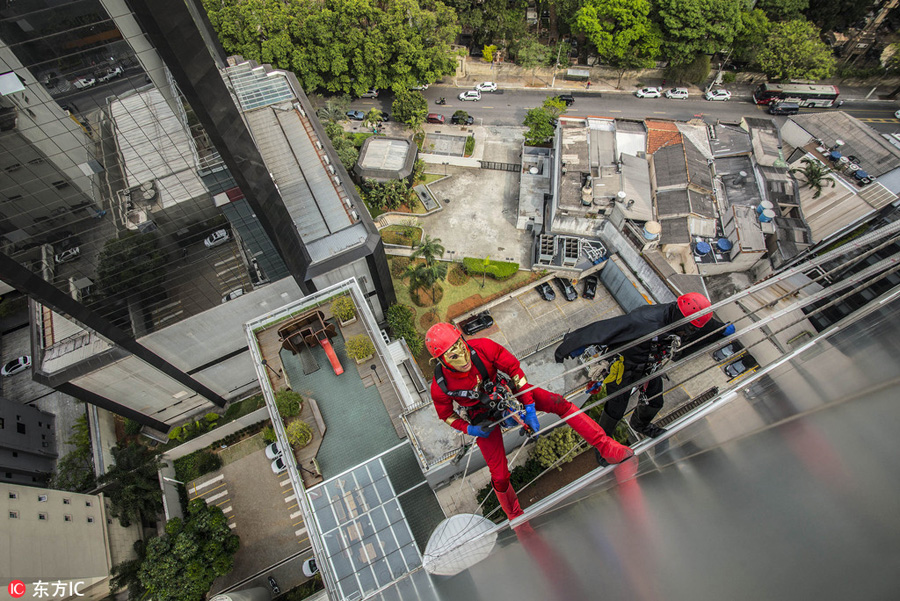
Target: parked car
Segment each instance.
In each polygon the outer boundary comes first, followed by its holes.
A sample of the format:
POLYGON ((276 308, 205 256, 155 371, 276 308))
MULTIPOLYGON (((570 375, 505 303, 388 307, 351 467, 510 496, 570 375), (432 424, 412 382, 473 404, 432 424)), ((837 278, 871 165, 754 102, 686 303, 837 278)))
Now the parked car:
POLYGON ((434 113, 428 113, 426 117, 426 122, 434 124, 441 124, 441 125, 445 123, 445 119, 443 115, 434 113))
POLYGON ((472 335, 480 331, 488 328, 494 325, 494 321, 487 310, 473 317, 468 319, 460 324, 462 331, 468 335, 472 335))
POLYGON ((740 342, 736 340, 723 347, 714 351, 712 355, 714 360, 717 362, 721 362, 739 353, 743 348, 740 342))
POLYGON ((651 87, 645 87, 634 92, 634 95, 639 98, 658 98, 662 96, 660 88, 651 87))
POLYGON ((279 447, 277 442, 273 442, 266 447, 265 450, 266 457, 271 460, 277 459, 282 456, 282 452, 279 447))
POLYGON ((418 84, 420 85, 410 87, 409 90, 423 91, 427 90, 429 88, 429 84, 418 84))
POLYGON ((275 578, 269 575, 267 579, 274 595, 281 594, 281 590, 275 578))
POLYGON ((204 243, 207 248, 212 248, 225 243, 230 239, 230 235, 227 229, 219 229, 204 239, 204 243))
POLYGON ((555 293, 547 282, 543 282, 536 287, 536 289, 543 300, 547 301, 551 301, 555 299, 555 293))
POLYGON ((705 96, 704 96, 706 100, 711 101, 725 101, 729 100, 731 96, 730 92, 724 89, 716 89, 706 92, 705 96))
POLYGON ((476 85, 475 89, 481 92, 493 92, 498 89, 498 85, 493 82, 483 82, 476 85))
POLYGON ((726 365, 724 369, 725 373, 731 378, 735 378, 743 374, 756 368, 757 366, 755 362, 747 355, 741 356, 741 358, 726 365))
POLYGON ((15 375, 28 369, 31 365, 31 357, 26 355, 17 358, 6 363, 0 370, 0 375, 5 377, 15 375))
POLYGON ((222 301, 223 304, 229 301, 236 299, 244 294, 243 288, 237 288, 232 290, 223 296, 222 301))
POLYGON ((574 104, 575 100, 574 96, 570 94, 561 94, 554 97, 554 99, 562 101, 567 105, 565 106, 570 106, 574 104))
POLYGON ((362 94, 361 93, 361 98, 377 98, 379 93, 378 89, 376 88, 372 88, 367 91, 362 94))
POLYGON ((73 86, 78 89, 84 89, 89 88, 95 85, 96 81, 94 78, 80 78, 73 81, 73 86))
POLYGON ((283 457, 280 456, 273 460, 271 464, 271 468, 274 474, 280 474, 286 471, 287 467, 283 457))
POLYGON ((462 101, 479 101, 481 98, 481 93, 476 90, 469 90, 459 94, 458 99, 462 101))
POLYGON ((595 297, 598 284, 598 280, 597 276, 593 275, 585 276, 584 282, 584 286, 582 296, 588 299, 594 299, 595 297))
POLYGON ((346 112, 346 115, 349 120, 356 121, 363 121, 365 118, 365 112, 358 110, 351 110, 346 112))
POLYGON ((124 74, 124 69, 120 66, 116 66, 108 70, 102 75, 98 78, 101 83, 107 82, 113 79, 120 77, 124 74))
POLYGON ((382 122, 389 122, 391 119, 390 114, 386 112, 382 112, 381 117, 382 122))
POLYGON ((673 88, 665 91, 665 97, 672 99, 688 99, 689 93, 686 88, 673 88))
POLYGON ((315 575, 319 570, 317 566, 316 560, 314 557, 308 559, 303 562, 302 567, 302 571, 305 577, 311 577, 315 575))
POLYGON ((460 125, 470 125, 474 124, 474 118, 468 115, 464 118, 460 115, 453 115, 451 118, 451 124, 460 125))
POLYGON ((554 278, 554 279, 563 296, 570 302, 576 300, 578 295, 574 287, 569 279, 560 277, 554 278))
POLYGON ((56 264, 60 264, 76 260, 80 257, 80 246, 76 246, 63 250, 55 255, 55 260, 56 264))

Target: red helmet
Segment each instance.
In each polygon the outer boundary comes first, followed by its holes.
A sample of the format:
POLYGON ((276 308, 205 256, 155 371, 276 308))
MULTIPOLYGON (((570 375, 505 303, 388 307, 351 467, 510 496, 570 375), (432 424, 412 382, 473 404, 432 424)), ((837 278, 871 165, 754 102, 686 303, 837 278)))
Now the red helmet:
MULTIPOLYGON (((678 307, 684 317, 688 317, 693 314, 708 308, 711 306, 709 299, 700 293, 693 292, 678 297, 677 302, 678 307)), ((695 326, 701 328, 706 325, 713 316, 711 311, 689 322, 695 326)))
POLYGON ((462 337, 462 333, 459 328, 452 324, 441 322, 430 327, 425 336, 425 345, 430 354, 435 358, 439 358, 462 337))

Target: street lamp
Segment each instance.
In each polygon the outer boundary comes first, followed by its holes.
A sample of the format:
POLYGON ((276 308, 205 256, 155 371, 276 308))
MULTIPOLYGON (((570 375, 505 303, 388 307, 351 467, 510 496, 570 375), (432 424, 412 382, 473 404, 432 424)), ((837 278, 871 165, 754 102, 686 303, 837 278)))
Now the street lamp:
POLYGON ((174 479, 163 476, 162 478, 165 482, 166 481, 178 484, 184 485, 184 482, 179 481, 174 479))
POLYGON ((278 378, 282 378, 281 374, 277 372, 269 365, 268 364, 266 359, 262 359, 261 362, 265 367, 272 371, 272 373, 278 378))
POLYGON ((379 384, 383 382, 380 376, 377 372, 376 365, 374 364, 369 367, 372 371, 374 376, 377 377, 379 384))

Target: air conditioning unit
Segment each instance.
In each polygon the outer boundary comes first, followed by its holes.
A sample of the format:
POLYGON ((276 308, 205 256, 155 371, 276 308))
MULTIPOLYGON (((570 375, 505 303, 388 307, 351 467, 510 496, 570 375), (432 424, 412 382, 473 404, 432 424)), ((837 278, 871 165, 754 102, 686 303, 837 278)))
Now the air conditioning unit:
POLYGON ((336 172, 336 171, 333 165, 328 165, 328 170, 333 176, 336 172))

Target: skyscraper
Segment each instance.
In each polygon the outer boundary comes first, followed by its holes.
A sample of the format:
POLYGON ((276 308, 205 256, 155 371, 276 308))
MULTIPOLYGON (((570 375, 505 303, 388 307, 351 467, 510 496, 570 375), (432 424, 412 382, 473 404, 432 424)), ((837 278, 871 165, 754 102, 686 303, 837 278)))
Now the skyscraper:
POLYGON ((255 142, 272 123, 255 123, 231 78, 222 76, 228 65, 200 8, 189 1, 137 2, 82 0, 60 4, 38 0, 5 5, 0 18, 0 279, 33 298, 34 377, 45 384, 159 429, 244 394, 256 386, 240 325, 262 306, 304 294, 350 276, 359 278, 377 317, 394 300, 383 249, 373 225, 329 144, 295 79, 290 99, 309 126, 309 143, 322 147, 289 166, 272 164, 255 142), (311 230, 295 188, 306 185, 321 212, 345 215, 343 226, 327 222, 325 231, 311 230), (292 189, 275 182, 279 166, 293 174, 292 189), (321 195, 325 181, 335 192, 321 195))

